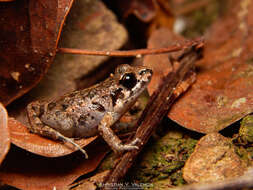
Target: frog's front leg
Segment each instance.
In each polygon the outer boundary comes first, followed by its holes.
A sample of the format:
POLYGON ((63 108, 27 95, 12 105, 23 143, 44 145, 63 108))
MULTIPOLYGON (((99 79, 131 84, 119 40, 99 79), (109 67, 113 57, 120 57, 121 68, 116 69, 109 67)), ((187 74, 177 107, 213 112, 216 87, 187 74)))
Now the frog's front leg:
POLYGON ((44 108, 45 105, 39 102, 40 101, 36 101, 31 103, 27 106, 27 111, 29 122, 30 120, 30 125, 27 126, 30 132, 41 135, 42 136, 48 137, 55 140, 59 140, 70 143, 80 150, 85 156, 86 159, 88 159, 88 155, 84 149, 82 148, 71 139, 67 137, 66 137, 54 129, 44 124, 39 118, 41 114, 45 111, 44 108))
POLYGON ((122 144, 121 140, 119 139, 110 127, 115 123, 115 120, 113 116, 113 113, 109 112, 107 112, 104 116, 99 125, 98 124, 98 129, 100 134, 108 144, 113 150, 115 152, 121 152, 127 150, 139 149, 138 148, 138 146, 134 145, 140 140, 137 138, 133 140, 133 141, 128 144, 122 144))

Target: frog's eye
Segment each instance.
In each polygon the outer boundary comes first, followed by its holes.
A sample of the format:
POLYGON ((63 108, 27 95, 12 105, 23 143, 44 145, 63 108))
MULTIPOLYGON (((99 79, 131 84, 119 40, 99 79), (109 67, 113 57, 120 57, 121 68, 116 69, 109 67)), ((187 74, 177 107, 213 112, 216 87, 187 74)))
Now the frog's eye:
POLYGON ((131 89, 136 85, 137 81, 136 77, 134 73, 127 73, 125 74, 124 74, 120 81, 119 82, 119 83, 128 89, 131 89))

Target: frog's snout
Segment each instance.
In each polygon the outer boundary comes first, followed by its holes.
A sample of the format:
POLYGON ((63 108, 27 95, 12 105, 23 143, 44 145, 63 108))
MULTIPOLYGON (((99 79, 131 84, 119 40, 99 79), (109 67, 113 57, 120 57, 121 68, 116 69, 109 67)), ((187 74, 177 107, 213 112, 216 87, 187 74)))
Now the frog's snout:
POLYGON ((153 73, 154 72, 150 69, 147 69, 147 74, 148 76, 147 77, 149 81, 151 80, 153 73))
POLYGON ((150 81, 152 77, 153 71, 151 69, 147 68, 143 69, 138 73, 142 76, 142 77, 144 80, 145 81, 150 81))

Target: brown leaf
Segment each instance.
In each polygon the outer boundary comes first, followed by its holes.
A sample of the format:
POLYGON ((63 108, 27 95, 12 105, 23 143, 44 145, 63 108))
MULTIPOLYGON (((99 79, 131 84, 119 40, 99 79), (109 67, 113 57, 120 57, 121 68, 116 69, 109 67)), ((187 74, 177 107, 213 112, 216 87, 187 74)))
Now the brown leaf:
POLYGON ((122 13, 125 18, 132 14, 136 16, 139 19, 144 22, 150 22, 155 16, 156 15, 155 10, 155 1, 151 0, 141 1, 143 0, 130 0, 128 1, 117 1, 119 9, 122 13))
POLYGON ((98 144, 93 143, 87 150, 89 157, 87 161, 82 153, 76 153, 68 156, 56 158, 47 158, 39 156, 33 154, 18 148, 14 149, 13 147, 9 153, 5 161, 2 165, 0 172, 0 180, 4 183, 16 187, 20 189, 33 190, 51 190, 55 187, 57 189, 63 189, 69 185, 80 176, 88 173, 94 170, 98 165, 106 154, 108 147, 104 145, 98 144))
POLYGON ((0 3, 0 37, 1 35, 0 58, 1 62, 0 69, 0 101, 2 101, 5 106, 28 91, 38 83, 46 72, 52 61, 56 51, 57 41, 59 37, 59 32, 66 14, 71 6, 72 0, 62 0, 59 2, 55 0, 41 1, 30 0, 32 1, 24 0, 7 3, 0 3), (59 10, 58 7, 62 7, 59 10))
MULTIPOLYGON (((58 141, 51 140, 47 138, 39 136, 40 135, 33 134, 28 131, 27 127, 13 118, 9 118, 8 123, 10 131, 11 141, 11 142, 17 146, 22 148, 28 151, 42 156, 51 157, 57 157, 66 155, 71 153, 77 150, 76 147, 71 146, 71 145, 66 143, 62 143, 58 141)), ((82 147, 86 146, 97 138, 97 136, 91 138, 76 140, 75 142, 81 146, 82 147)))
POLYGON ((103 184, 103 182, 107 175, 109 174, 110 170, 106 170, 106 171, 101 172, 89 178, 85 179, 80 182, 72 184, 71 185, 70 187, 69 185, 69 189, 78 190, 96 190, 98 186, 100 187, 104 187, 102 186, 106 184, 103 184))
POLYGON ((253 2, 248 0, 242 1, 231 1, 230 10, 225 17, 214 24, 209 34, 205 44, 204 59, 198 63, 198 69, 199 71, 196 83, 192 87, 172 108, 169 117, 187 128, 201 132, 206 133, 218 131, 228 126, 253 111, 253 66, 252 62, 253 38, 252 31, 250 30, 253 26, 253 2))
MULTIPOLYGON (((66 155, 77 150, 71 146, 62 143, 58 141, 53 141, 28 132, 26 126, 30 125, 27 118, 26 111, 26 105, 32 101, 37 99, 50 100, 54 99, 68 92, 76 90, 77 86, 76 82, 84 75, 96 67, 108 58, 99 56, 92 56, 68 55, 58 54, 55 59, 53 64, 48 71, 48 72, 40 83, 26 95, 8 107, 9 113, 10 116, 15 118, 9 119, 11 130, 11 139, 14 144, 29 151, 43 156, 54 157, 66 155)), ((116 20, 114 15, 99 1, 76 1, 73 5, 63 30, 59 44, 64 47, 72 47, 84 49, 117 49, 123 45, 127 38, 127 34, 125 30, 116 20), (102 22, 106 19, 109 22, 102 22)), ((78 140, 77 143, 84 147, 97 137, 78 140)), ((66 4, 59 7, 65 8, 66 4)))
POLYGON ((0 143, 0 164, 1 164, 9 150, 10 146, 10 137, 8 125, 7 120, 8 122, 8 116, 7 112, 1 103, 0 104, 0 143))
MULTIPOLYGON (((165 54, 155 55, 149 55, 144 57, 144 65, 152 68, 153 72, 152 80, 148 86, 148 92, 151 94, 157 89, 160 82, 161 78, 165 76, 170 72, 172 71, 174 66, 171 60, 177 59, 175 58, 183 52, 181 51, 178 52, 165 54)), ((169 46, 181 41, 181 43, 184 39, 183 37, 173 34, 170 30, 165 28, 160 28, 162 29, 155 30, 150 37, 148 43, 148 48, 165 47, 169 47, 169 46)))
MULTIPOLYGON (((185 127, 203 133, 216 132, 228 126, 253 111, 253 69, 252 62, 253 36, 250 29, 253 27, 253 15, 251 10, 253 10, 253 2, 245 0, 246 1, 231 1, 230 10, 225 17, 214 24, 208 36, 205 44, 204 59, 198 62, 197 67, 198 74, 196 83, 173 105, 169 115, 170 118, 185 127)), ((171 61, 176 54, 166 55, 150 55, 145 58, 144 63, 154 67, 154 76, 148 89, 151 94, 161 77, 171 70, 171 61)), ((173 39, 170 32, 160 29, 153 33, 149 41, 148 48, 163 47, 172 43, 173 39)), ((179 38, 175 38, 174 43, 179 38)))

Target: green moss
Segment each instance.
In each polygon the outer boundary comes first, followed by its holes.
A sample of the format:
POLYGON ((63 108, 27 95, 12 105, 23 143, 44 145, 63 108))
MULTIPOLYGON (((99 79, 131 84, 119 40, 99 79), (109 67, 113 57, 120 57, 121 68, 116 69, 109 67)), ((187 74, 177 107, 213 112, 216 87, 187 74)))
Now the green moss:
POLYGON ((174 173, 170 176, 170 178, 172 182, 175 186, 180 186, 184 184, 185 184, 185 182, 182 176, 182 171, 180 171, 182 170, 178 171, 174 173))
POLYGON ((169 183, 171 185, 180 185, 186 183, 183 179, 181 170, 183 167, 185 162, 191 153, 192 153, 197 142, 196 140, 190 138, 186 139, 179 139, 171 138, 169 134, 145 149, 140 161, 136 166, 134 170, 132 170, 131 175, 133 179, 140 183, 148 183, 152 182, 156 186, 157 182, 159 184, 160 181, 167 182, 167 188, 169 183))
POLYGON ((235 151, 238 156, 247 163, 248 167, 249 166, 251 165, 252 157, 250 155, 249 150, 248 150, 241 146, 235 146, 235 151))
POLYGON ((242 119, 239 131, 239 133, 234 139, 234 141, 236 145, 236 150, 235 148, 236 153, 240 156, 241 159, 245 160, 248 164, 249 166, 253 164, 253 149, 252 145, 253 141, 253 115, 248 115, 242 119))
POLYGON ((239 137, 242 142, 249 143, 253 143, 253 115, 249 115, 245 117, 244 117, 242 121, 241 120, 241 124, 239 132, 239 137))

